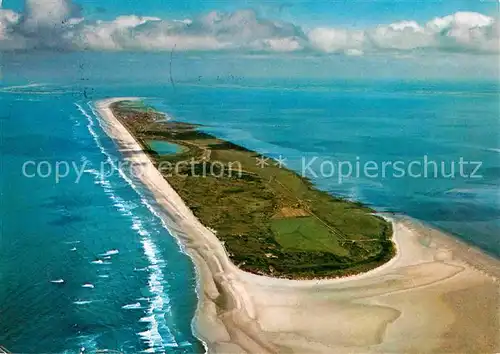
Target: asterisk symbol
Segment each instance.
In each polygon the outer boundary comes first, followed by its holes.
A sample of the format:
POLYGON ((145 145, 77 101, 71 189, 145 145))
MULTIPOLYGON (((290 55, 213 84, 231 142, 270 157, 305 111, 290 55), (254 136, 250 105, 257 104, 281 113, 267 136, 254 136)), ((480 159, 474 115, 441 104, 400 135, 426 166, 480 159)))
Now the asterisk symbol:
POLYGON ((269 165, 269 161, 268 163, 269 158, 264 156, 261 156, 256 158, 256 165, 260 167, 261 168, 263 168, 269 165))
POLYGON ((286 161, 287 159, 281 155, 279 155, 278 158, 274 159, 275 161, 275 166, 279 167, 280 168, 284 168, 282 167, 286 166, 286 161))

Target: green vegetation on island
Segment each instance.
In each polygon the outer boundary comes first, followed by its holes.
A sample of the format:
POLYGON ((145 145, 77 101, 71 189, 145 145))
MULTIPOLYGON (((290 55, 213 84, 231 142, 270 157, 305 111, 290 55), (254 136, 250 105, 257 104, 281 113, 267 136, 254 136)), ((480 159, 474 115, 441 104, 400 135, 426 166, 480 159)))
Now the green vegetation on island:
POLYGON ((110 106, 115 115, 139 142, 168 181, 203 224, 213 230, 226 249, 233 262, 242 269, 250 272, 294 279, 334 277, 348 275, 366 271, 383 264, 393 257, 395 250, 391 240, 392 228, 390 223, 375 214, 373 210, 361 204, 345 200, 316 189, 309 180, 286 168, 269 164, 263 167, 256 164, 257 153, 199 130, 200 126, 165 119, 164 115, 136 101, 121 101, 110 106), (172 153, 158 153, 151 148, 151 142, 165 142, 178 145, 179 150, 172 149, 172 153))

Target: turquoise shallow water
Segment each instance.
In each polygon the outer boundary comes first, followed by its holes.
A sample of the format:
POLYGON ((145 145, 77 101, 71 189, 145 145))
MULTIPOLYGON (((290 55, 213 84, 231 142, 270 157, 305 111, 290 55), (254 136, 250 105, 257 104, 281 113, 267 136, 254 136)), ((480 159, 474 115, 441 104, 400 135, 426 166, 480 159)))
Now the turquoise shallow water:
MULTIPOLYGON (((90 352, 97 349, 116 349, 130 354, 141 351, 183 353, 203 352, 203 348, 191 332, 191 321, 196 306, 195 277, 191 263, 165 229, 157 216, 154 202, 136 181, 118 173, 110 175, 109 159, 118 163, 120 158, 114 145, 102 131, 90 105, 77 101, 71 96, 0 94, 2 122, 2 224, 0 270, 0 343, 14 352, 59 352, 78 353, 81 347, 90 352), (47 161, 54 169, 58 161, 70 161, 84 170, 81 179, 76 183, 77 173, 73 172, 58 182, 52 177, 24 177, 21 168, 26 161, 47 161)), ((27 175, 32 176, 36 171, 32 165, 26 169, 27 175)), ((43 165, 42 175, 46 175, 48 166, 43 165)))
MULTIPOLYGON (((0 343, 15 352, 37 352, 76 353, 81 349, 115 349, 130 353, 142 351, 176 353, 203 352, 203 345, 192 335, 191 324, 196 304, 195 275, 191 262, 157 217, 159 211, 150 195, 125 169, 110 175, 110 161, 117 165, 122 159, 114 144, 101 129, 91 103, 99 98, 119 96, 142 96, 149 103, 177 120, 203 124, 205 130, 273 157, 284 156, 288 165, 300 173, 303 158, 318 161, 389 161, 400 160, 407 163, 427 155, 434 160, 451 162, 460 158, 482 162, 480 179, 454 178, 405 178, 353 176, 339 183, 338 176, 310 176, 316 185, 330 192, 368 203, 378 209, 404 213, 450 232, 494 255, 500 256, 500 213, 498 184, 500 180, 498 86, 490 83, 442 83, 349 81, 321 82, 249 81, 243 86, 220 85, 216 82, 199 85, 177 83, 174 88, 163 83, 97 78, 83 84, 72 76, 58 81, 27 66, 22 75, 8 78, 0 91, 2 224, 0 242, 0 343), (73 163, 83 171, 79 182, 73 169, 62 179, 22 176, 23 163, 47 161, 41 171, 62 161, 73 163), (13 88, 31 82, 39 85, 13 88)), ((27 165, 28 176, 36 172, 35 165, 27 165)))

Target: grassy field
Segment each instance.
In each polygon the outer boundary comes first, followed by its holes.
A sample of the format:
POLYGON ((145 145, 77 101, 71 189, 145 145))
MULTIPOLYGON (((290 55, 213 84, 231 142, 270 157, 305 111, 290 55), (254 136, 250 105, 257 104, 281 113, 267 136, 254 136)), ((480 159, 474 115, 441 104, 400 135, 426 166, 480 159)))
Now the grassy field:
POLYGON ((348 256, 348 252, 341 246, 338 238, 324 225, 320 221, 313 217, 296 217, 294 218, 286 218, 275 220, 271 223, 271 229, 275 236, 276 241, 286 250, 299 252, 304 251, 311 251, 320 252, 325 251, 343 256, 348 256))
POLYGON ((338 276, 357 273, 371 269, 389 260, 394 254, 391 225, 380 217, 373 215, 374 211, 360 204, 347 201, 316 189, 311 182, 288 169, 277 166, 269 159, 269 164, 262 168, 255 163, 258 154, 245 148, 200 131, 198 126, 174 121, 166 121, 163 115, 137 102, 120 102, 112 105, 112 110, 142 145, 165 177, 203 224, 215 230, 217 236, 224 244, 233 262, 246 271, 288 278, 313 278, 338 276), (160 155, 150 149, 147 142, 152 140, 165 141, 182 146, 179 153, 160 155))

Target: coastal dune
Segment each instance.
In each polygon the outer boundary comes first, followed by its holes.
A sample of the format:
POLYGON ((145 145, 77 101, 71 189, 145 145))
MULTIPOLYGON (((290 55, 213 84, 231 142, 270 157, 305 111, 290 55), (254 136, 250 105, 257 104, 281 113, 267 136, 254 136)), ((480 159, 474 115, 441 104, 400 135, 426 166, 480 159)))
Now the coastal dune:
POLYGON ((199 280, 198 287, 199 304, 193 324, 197 336, 205 343, 208 352, 215 353, 493 353, 500 351, 500 262, 445 235, 408 219, 392 220, 397 254, 391 261, 367 273, 345 278, 325 280, 286 280, 255 275, 239 270, 230 260, 223 246, 214 233, 202 225, 156 168, 139 144, 113 114, 109 106, 115 102, 135 98, 114 98, 97 102, 96 107, 100 115, 103 128, 119 147, 125 158, 140 167, 141 171, 137 174, 143 184, 151 191, 160 207, 161 216, 171 234, 178 238, 186 253, 193 259, 199 280))

